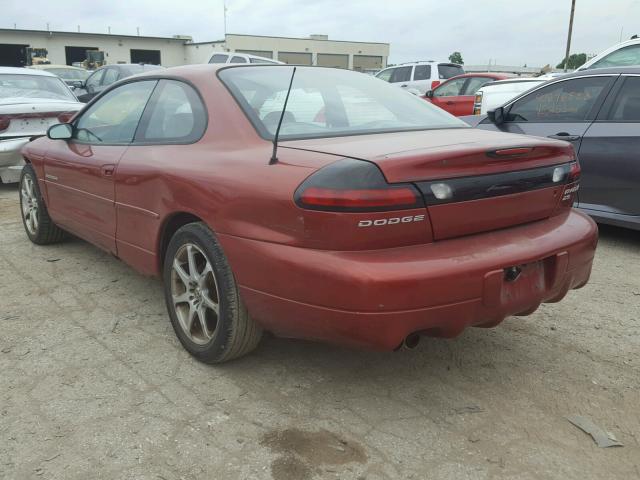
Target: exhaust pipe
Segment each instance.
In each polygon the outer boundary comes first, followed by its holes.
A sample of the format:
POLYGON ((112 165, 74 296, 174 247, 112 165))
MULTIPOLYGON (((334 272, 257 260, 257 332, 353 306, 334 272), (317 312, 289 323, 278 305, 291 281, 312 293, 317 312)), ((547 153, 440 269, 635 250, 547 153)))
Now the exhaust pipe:
POLYGON ((415 349, 418 345, 420 341, 420 335, 417 333, 412 333, 407 336, 403 341, 400 348, 403 350, 411 350, 415 349))

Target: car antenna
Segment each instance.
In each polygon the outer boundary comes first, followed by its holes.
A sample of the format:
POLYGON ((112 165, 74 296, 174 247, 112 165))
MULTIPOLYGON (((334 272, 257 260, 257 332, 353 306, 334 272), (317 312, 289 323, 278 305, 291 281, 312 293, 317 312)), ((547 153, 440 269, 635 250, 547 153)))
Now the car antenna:
POLYGON ((292 86, 293 80, 296 72, 296 68, 294 66, 284 103, 273 141, 273 148, 272 155, 269 162, 269 166, 278 162, 277 154, 277 146, 279 135, 280 130, 284 117, 288 101, 289 96, 292 86))

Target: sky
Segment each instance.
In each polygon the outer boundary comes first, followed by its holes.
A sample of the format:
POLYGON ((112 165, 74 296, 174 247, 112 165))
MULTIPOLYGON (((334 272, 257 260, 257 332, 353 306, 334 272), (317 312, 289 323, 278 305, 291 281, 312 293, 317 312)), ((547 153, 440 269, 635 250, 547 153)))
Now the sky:
MULTIPOLYGON (((260 35, 306 37, 311 34, 328 34, 330 39, 391 43, 390 64, 419 60, 446 60, 453 51, 460 51, 467 65, 487 64, 540 66, 560 63, 565 51, 571 0, 404 0, 400 1, 380 0, 227 0, 227 32, 260 35)), ((197 41, 219 40, 224 37, 223 0, 28 0, 1 0, 0 28, 10 28, 45 29, 48 21, 50 30, 77 31, 106 33, 109 25, 113 34, 135 35, 138 26, 142 35, 157 36, 190 35, 197 41)), ((640 34, 640 0, 577 0, 571 53, 595 54, 634 34, 640 34)))

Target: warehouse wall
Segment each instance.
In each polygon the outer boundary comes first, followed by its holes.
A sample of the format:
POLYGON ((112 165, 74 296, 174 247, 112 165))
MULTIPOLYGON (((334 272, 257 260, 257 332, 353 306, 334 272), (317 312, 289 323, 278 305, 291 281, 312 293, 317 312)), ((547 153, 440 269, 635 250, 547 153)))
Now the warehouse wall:
POLYGON ((65 46, 80 47, 95 47, 101 50, 105 51, 107 63, 111 64, 131 62, 130 49, 147 50, 160 50, 162 65, 167 66, 175 66, 187 63, 184 44, 184 40, 125 37, 101 35, 49 32, 32 32, 4 30, 0 30, 0 44, 27 44, 33 47, 47 47, 49 60, 54 64, 66 64, 65 46))

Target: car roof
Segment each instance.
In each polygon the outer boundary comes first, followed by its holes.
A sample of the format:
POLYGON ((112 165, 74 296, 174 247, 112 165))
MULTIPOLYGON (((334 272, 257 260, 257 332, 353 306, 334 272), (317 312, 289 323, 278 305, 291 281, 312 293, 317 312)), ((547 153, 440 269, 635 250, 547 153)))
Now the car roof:
POLYGON ((98 69, 102 69, 110 67, 113 68, 113 67, 123 69, 127 69, 133 67, 149 67, 153 69, 161 69, 166 68, 159 65, 145 64, 136 63, 122 64, 118 63, 120 64, 112 64, 104 65, 98 68, 98 69))
POLYGON ((48 76, 57 78, 57 76, 49 72, 41 70, 19 67, 0 67, 0 74, 10 74, 27 75, 48 76))
POLYGON ((38 65, 33 65, 26 68, 38 70, 45 70, 49 68, 61 69, 76 70, 80 70, 85 71, 85 69, 80 67, 76 67, 68 65, 58 64, 42 64, 38 65))
POLYGON ((640 67, 612 67, 608 68, 591 68, 570 73, 561 76, 553 79, 553 80, 570 78, 586 76, 597 74, 598 75, 610 75, 631 74, 640 75, 640 67))
POLYGON ((480 72, 476 73, 466 73, 454 76, 442 82, 443 84, 452 80, 460 78, 477 77, 482 77, 500 79, 495 81, 507 80, 511 78, 507 75, 498 73, 486 72, 480 72))

